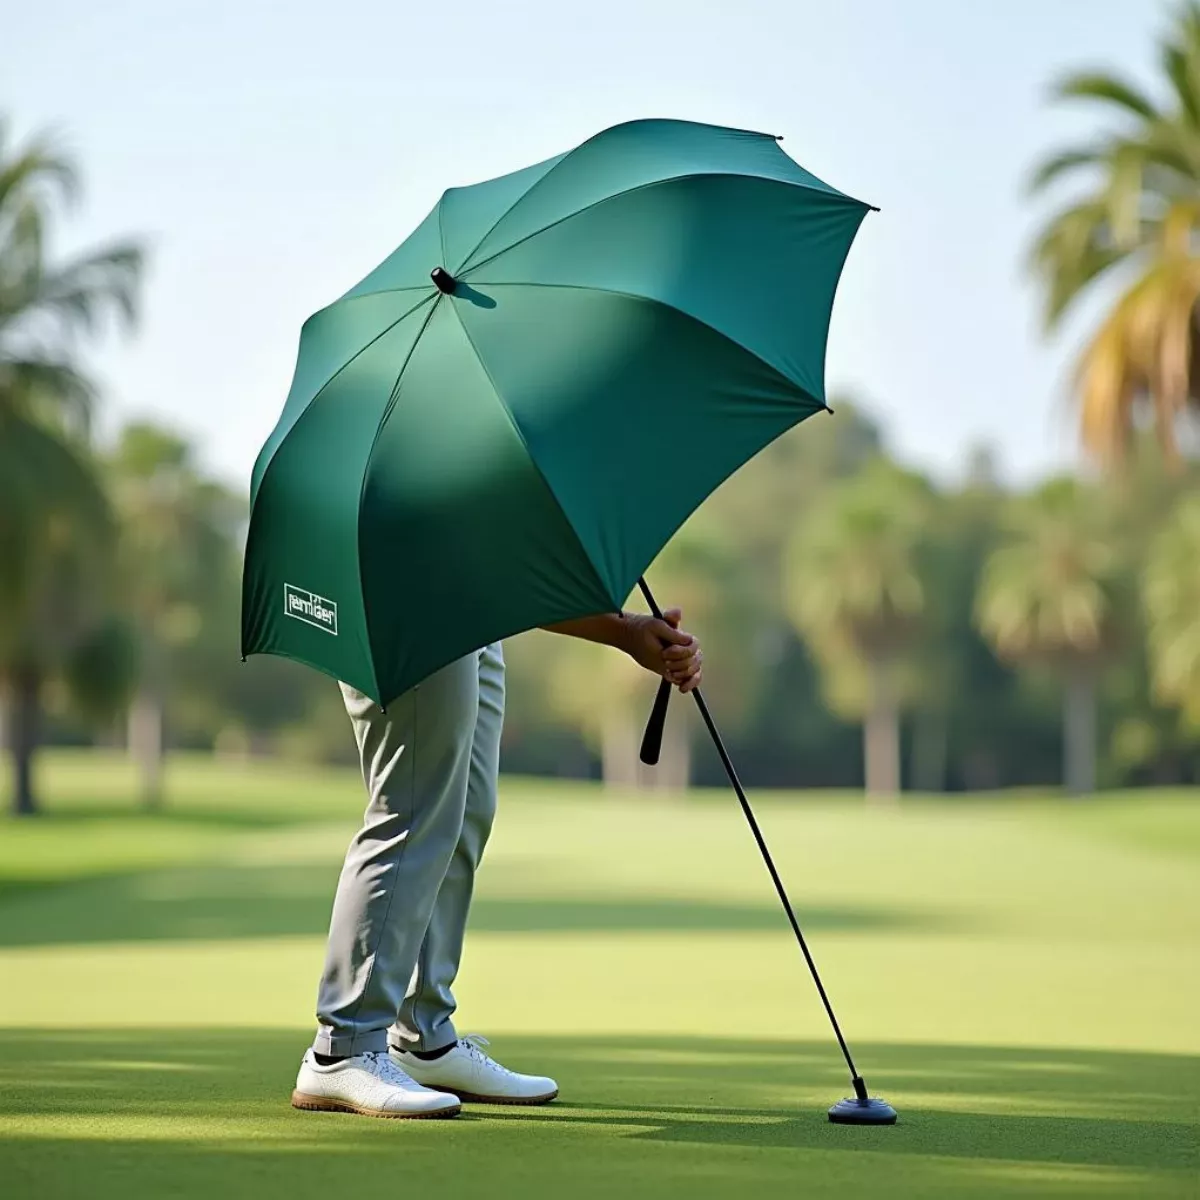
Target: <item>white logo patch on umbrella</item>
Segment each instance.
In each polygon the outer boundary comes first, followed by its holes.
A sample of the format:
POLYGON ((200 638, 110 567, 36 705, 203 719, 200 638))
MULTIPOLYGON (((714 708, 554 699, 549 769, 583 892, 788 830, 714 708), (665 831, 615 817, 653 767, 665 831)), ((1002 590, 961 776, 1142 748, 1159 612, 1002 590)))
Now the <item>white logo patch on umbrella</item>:
POLYGON ((285 583, 284 607, 286 615, 323 630, 337 637, 337 603, 301 588, 285 583))

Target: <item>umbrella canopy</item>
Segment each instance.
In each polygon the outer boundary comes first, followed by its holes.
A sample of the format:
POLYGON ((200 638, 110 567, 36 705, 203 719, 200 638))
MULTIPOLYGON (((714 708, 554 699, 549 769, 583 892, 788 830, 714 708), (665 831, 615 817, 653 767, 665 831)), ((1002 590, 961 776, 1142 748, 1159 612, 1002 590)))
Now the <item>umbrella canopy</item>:
POLYGON ((274 653, 311 665, 386 703, 445 664, 493 640, 536 626, 619 608, 672 533, 721 481, 775 437, 825 405, 824 355, 834 293, 849 247, 869 206, 831 188, 791 160, 770 135, 678 121, 646 119, 610 128, 562 155, 495 180, 447 191, 415 232, 357 286, 304 323, 292 391, 254 469, 243 590, 243 654, 274 653))

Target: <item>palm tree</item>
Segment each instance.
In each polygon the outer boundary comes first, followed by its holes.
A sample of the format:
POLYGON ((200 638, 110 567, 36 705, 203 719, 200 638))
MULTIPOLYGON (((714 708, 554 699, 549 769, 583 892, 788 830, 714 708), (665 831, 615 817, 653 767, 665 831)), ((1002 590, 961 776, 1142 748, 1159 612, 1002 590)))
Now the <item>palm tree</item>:
POLYGON ((1078 365, 1082 441, 1088 450, 1107 463, 1123 457, 1139 410, 1149 406, 1166 461, 1177 464, 1179 423, 1200 403, 1200 351, 1196 344, 1197 303, 1200 291, 1200 1, 1180 2, 1171 32, 1160 44, 1160 60, 1166 86, 1162 102, 1126 80, 1100 72, 1074 73, 1056 86, 1056 98, 1099 105, 1112 123, 1098 139, 1062 150, 1042 163, 1033 176, 1032 189, 1040 193, 1065 180, 1085 187, 1047 220, 1033 246, 1032 265, 1044 288, 1046 327, 1055 329, 1078 298, 1119 280, 1120 294, 1083 352, 1078 365))
POLYGON ((70 164, 45 139, 14 145, 7 125, 0 120, 0 562, 0 680, 7 695, 9 742, 14 764, 14 808, 21 813, 35 810, 31 763, 39 735, 41 686, 49 669, 64 662, 99 619, 101 583, 112 545, 112 523, 85 446, 87 419, 95 388, 75 355, 77 336, 94 331, 106 311, 131 317, 141 254, 130 244, 112 246, 58 265, 45 260, 45 229, 55 198, 73 193, 76 177, 70 164))
POLYGON ((0 417, 0 558, 5 565, 0 630, 0 677, 6 688, 7 738, 13 765, 13 807, 18 814, 35 812, 32 765, 41 730, 40 694, 49 668, 64 664, 83 643, 105 608, 104 581, 107 555, 114 544, 107 505, 85 460, 38 426, 0 417))
POLYGON ((881 459, 860 474, 834 486, 799 526, 788 549, 785 565, 785 592, 789 614, 821 666, 830 700, 843 712, 864 717, 865 782, 869 795, 894 796, 900 791, 900 711, 906 688, 902 655, 917 633, 928 601, 921 562, 929 492, 922 480, 881 459))
POLYGON ((1149 623, 1149 644, 1153 685, 1157 698, 1179 707, 1190 724, 1200 727, 1200 495, 1192 495, 1182 502, 1170 520, 1153 541, 1143 580, 1143 600, 1149 623))
POLYGON ((1070 479, 1061 478, 1014 502, 1004 522, 1005 539, 986 560, 976 605, 976 618, 980 629, 1003 659, 1049 663, 1064 681, 1064 777, 1068 790, 1076 795, 1092 792, 1095 785, 1097 668, 1116 636, 1118 561, 1105 532, 1106 516, 1095 491, 1070 479))
POLYGON ((198 639, 206 613, 217 603, 217 591, 226 580, 226 569, 242 513, 236 498, 197 470, 188 443, 173 433, 143 422, 125 427, 108 462, 110 489, 121 525, 119 562, 124 600, 135 621, 139 643, 137 687, 129 709, 128 744, 140 770, 143 805, 155 808, 162 800, 165 714, 175 659, 198 639))

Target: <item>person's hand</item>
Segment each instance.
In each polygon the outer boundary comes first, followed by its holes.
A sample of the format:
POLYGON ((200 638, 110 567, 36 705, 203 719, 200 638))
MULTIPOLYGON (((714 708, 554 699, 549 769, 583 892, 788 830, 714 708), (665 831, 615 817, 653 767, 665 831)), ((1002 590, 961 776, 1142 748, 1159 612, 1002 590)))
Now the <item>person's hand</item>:
POLYGON ((697 639, 679 628, 682 614, 678 608, 665 611, 662 619, 640 614, 627 614, 624 619, 627 626, 626 650, 639 665, 669 681, 684 693, 694 690, 701 683, 703 654, 697 639))

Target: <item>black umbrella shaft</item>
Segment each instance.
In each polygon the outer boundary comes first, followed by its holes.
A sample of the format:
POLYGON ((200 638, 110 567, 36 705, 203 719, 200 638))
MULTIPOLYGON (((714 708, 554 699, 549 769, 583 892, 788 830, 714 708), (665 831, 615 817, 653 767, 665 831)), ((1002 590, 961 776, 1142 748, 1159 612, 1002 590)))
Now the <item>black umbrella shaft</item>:
MULTIPOLYGON (((692 694, 759 849, 813 979, 845 1060, 850 1070, 856 1093, 861 1098, 865 1098, 866 1090, 856 1069, 850 1052, 786 891, 732 761, 699 688, 692 694)), ((661 620, 662 613, 644 579, 639 578, 639 587, 652 613, 661 620)))

